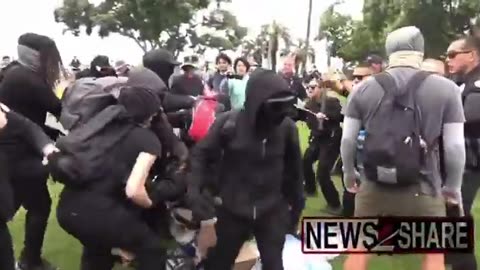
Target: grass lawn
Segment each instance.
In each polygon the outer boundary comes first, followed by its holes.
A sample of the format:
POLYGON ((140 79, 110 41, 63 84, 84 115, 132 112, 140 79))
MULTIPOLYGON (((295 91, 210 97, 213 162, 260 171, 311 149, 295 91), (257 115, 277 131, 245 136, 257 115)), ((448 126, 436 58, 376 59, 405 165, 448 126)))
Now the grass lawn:
MULTIPOLYGON (((51 184, 50 188, 53 200, 53 206, 47 233, 45 239, 44 256, 53 263, 58 266, 63 270, 79 270, 80 246, 77 241, 65 233, 58 225, 55 216, 55 208, 61 186, 58 184, 51 184)), ((413 270, 420 269, 421 264, 419 258, 415 256, 408 256, 396 257, 392 260, 386 256, 373 258, 369 269, 374 270, 413 270)), ((23 236, 23 226, 25 219, 24 212, 22 209, 10 225, 14 240, 15 249, 18 254, 22 246, 23 236)), ((323 197, 309 198, 305 211, 305 215, 312 216, 317 216, 322 215, 321 210, 325 204, 323 197)), ((480 206, 478 198, 473 208, 477 229, 475 233, 477 240, 480 236, 480 206)), ((308 132, 304 125, 300 129, 302 144, 302 148, 305 149, 307 142, 308 132)), ((334 270, 338 270, 342 269, 342 265, 343 257, 339 257, 333 261, 334 270)), ((480 241, 476 241, 476 256, 480 261, 480 241)), ((338 190, 341 190, 341 184, 338 178, 336 179, 338 190)))

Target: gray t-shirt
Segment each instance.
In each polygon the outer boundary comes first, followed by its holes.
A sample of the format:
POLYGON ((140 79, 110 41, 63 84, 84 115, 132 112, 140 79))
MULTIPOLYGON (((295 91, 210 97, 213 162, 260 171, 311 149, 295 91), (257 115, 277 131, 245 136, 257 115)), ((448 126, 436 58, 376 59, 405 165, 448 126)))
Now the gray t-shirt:
MULTIPOLYGON (((449 123, 462 123, 465 121, 460 91, 457 85, 445 78, 435 75, 430 75, 418 90, 417 100, 417 104, 420 110, 422 120, 421 122, 423 138, 431 147, 427 156, 426 165, 423 172, 426 177, 427 181, 421 183, 421 191, 427 194, 438 195, 441 188, 442 182, 440 168, 439 146, 438 142, 441 137, 443 125, 449 123)), ((363 126, 368 127, 369 121, 383 96, 383 90, 376 80, 372 77, 357 86, 349 98, 346 109, 346 116, 352 118, 360 120, 363 126)), ((408 82, 417 71, 412 68, 400 67, 388 70, 395 80, 399 89, 404 88, 408 82)))

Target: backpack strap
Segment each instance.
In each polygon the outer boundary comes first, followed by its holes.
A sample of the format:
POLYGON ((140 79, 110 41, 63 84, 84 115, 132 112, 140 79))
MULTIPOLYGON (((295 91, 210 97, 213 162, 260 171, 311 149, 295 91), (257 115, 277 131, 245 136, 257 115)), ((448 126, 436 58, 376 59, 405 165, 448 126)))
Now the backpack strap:
POLYGON ((417 103, 418 95, 418 90, 425 80, 425 79, 431 75, 431 73, 424 71, 417 71, 413 76, 408 82, 406 86, 407 92, 411 101, 413 105, 415 116, 415 121, 416 129, 419 135, 421 135, 421 127, 422 117, 420 108, 419 108, 417 103))

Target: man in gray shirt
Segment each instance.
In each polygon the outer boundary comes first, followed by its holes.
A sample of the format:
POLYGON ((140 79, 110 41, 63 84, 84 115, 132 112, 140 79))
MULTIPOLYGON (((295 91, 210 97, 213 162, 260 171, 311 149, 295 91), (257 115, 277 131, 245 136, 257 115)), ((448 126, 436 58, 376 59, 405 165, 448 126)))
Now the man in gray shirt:
MULTIPOLYGON (((415 184, 404 187, 380 185, 370 180, 361 172, 362 177, 361 186, 355 182, 355 164, 357 137, 360 127, 366 127, 367 137, 369 123, 383 97, 384 92, 379 83, 372 77, 356 86, 348 101, 344 123, 341 150, 341 155, 344 165, 344 180, 347 190, 357 193, 356 197, 355 216, 445 216, 445 203, 442 194, 452 203, 461 203, 460 191, 465 161, 465 154, 463 130, 464 117, 459 88, 454 83, 438 75, 429 75, 418 89, 416 101, 421 117, 421 131, 422 137, 429 147, 427 153, 425 165, 422 169, 422 178, 415 184), (439 151, 438 142, 443 135, 445 156, 446 178, 443 187, 439 164, 439 151)), ((407 83, 419 70, 423 61, 424 39, 420 31, 415 27, 405 27, 396 30, 389 34, 386 41, 386 51, 389 58, 389 66, 386 71, 394 78, 398 90, 404 90, 407 83)), ((444 270, 444 254, 426 254, 423 269, 444 270)), ((345 263, 345 269, 353 269, 358 270, 367 269, 368 257, 363 254, 349 256, 345 263)))

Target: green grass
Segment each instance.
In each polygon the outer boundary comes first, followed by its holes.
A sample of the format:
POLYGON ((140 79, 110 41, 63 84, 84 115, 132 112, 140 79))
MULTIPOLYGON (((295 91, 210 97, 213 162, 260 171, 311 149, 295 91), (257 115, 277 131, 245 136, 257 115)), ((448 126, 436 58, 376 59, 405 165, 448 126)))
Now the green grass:
MULTIPOLYGON (((63 270, 75 270, 79 269, 79 262, 81 251, 81 247, 77 241, 63 231, 59 226, 55 217, 55 208, 61 186, 58 184, 51 184, 50 189, 53 201, 53 206, 49 224, 45 239, 44 256, 46 258, 63 270)), ((413 270, 420 269, 420 258, 413 256, 406 256, 396 257, 392 259, 387 256, 374 257, 371 263, 369 269, 374 270, 413 270)), ((25 218, 23 209, 21 210, 10 225, 14 240, 14 244, 17 255, 22 247, 24 229, 23 229, 25 218)), ((307 204, 304 214, 310 216, 318 216, 322 215, 321 210, 325 204, 322 196, 314 198, 309 198, 307 204)), ((475 229, 476 240, 480 238, 480 206, 478 198, 473 208, 475 218, 476 230, 475 229)), ((306 149, 307 143, 308 131, 304 125, 300 125, 300 133, 302 149, 306 149)), ((333 261, 334 270, 338 270, 342 269, 343 255, 333 261)), ((480 241, 476 241, 476 256, 480 261, 480 241)), ((340 180, 336 179, 338 190, 342 191, 340 180)))

